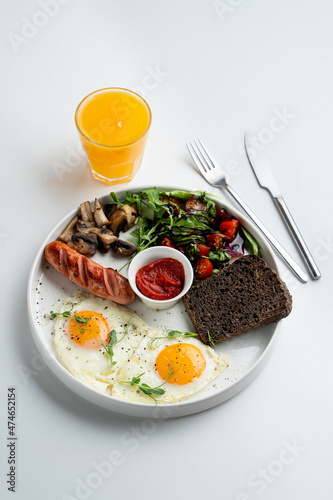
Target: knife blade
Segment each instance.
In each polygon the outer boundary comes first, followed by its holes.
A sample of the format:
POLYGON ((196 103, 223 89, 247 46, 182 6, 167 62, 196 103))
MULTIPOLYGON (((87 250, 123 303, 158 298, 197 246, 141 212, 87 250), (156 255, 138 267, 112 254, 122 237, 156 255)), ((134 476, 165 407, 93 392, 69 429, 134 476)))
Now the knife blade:
POLYGON ((266 160, 258 152, 255 146, 254 138, 246 130, 244 138, 245 148, 248 159, 251 166, 260 186, 268 190, 292 236, 308 268, 313 279, 319 279, 321 275, 320 271, 309 250, 291 214, 279 190, 273 175, 266 160))

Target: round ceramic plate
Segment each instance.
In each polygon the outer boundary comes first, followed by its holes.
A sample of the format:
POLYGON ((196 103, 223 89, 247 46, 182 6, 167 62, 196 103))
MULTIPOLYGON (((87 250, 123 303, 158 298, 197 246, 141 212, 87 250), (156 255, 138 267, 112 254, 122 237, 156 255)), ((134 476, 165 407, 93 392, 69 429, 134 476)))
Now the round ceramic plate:
MULTIPOLYGON (((44 257, 44 247, 50 242, 56 239, 78 211, 77 206, 53 228, 41 246, 32 265, 28 286, 28 309, 31 328, 35 342, 44 360, 55 375, 72 390, 90 402, 119 413, 140 417, 167 418, 188 415, 208 409, 225 401, 236 394, 249 384, 258 374, 266 362, 276 336, 279 323, 273 323, 238 336, 215 346, 216 351, 225 354, 229 357, 229 367, 205 389, 195 395, 174 404, 152 404, 127 402, 99 392, 74 377, 59 361, 53 346, 53 323, 49 314, 51 310, 58 311, 65 298, 71 296, 81 289, 72 283, 48 264, 44 257)), ((158 311, 147 308, 137 297, 134 302, 127 307, 135 312, 153 327, 166 327, 181 331, 195 331, 181 301, 171 309, 158 311)), ((277 271, 276 263, 270 247, 253 224, 237 211, 215 196, 214 201, 226 209, 228 213, 236 217, 241 223, 257 240, 261 248, 262 256, 269 266, 277 271)), ((92 258, 105 267, 119 269, 126 261, 120 257, 114 258, 111 252, 103 255, 98 253, 92 258)), ((102 205, 110 201, 109 194, 99 199, 102 205)), ((126 195, 125 191, 117 191, 118 199, 124 199, 126 195)), ((121 236, 129 242, 131 238, 130 231, 121 236)), ((159 190, 169 191, 183 188, 172 188, 158 187, 159 190)), ((127 267, 121 273, 127 277, 127 267)), ((137 187, 132 192, 142 189, 137 187)))

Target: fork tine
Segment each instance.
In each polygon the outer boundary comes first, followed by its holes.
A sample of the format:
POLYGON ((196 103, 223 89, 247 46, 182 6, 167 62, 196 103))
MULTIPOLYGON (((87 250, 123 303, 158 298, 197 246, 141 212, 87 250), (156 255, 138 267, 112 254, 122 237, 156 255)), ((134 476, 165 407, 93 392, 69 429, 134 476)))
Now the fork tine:
POLYGON ((197 142, 201 148, 199 148, 202 156, 205 158, 206 162, 209 166, 209 169, 212 169, 217 168, 217 165, 213 158, 207 150, 202 143, 198 137, 197 142))
POLYGON ((206 170, 204 164, 203 165, 199 157, 191 142, 190 142, 186 144, 188 151, 200 173, 205 177, 206 170))
POLYGON ((201 163, 204 167, 205 168, 205 172, 207 172, 212 169, 211 168, 209 163, 204 155, 202 151, 202 149, 199 143, 201 141, 197 140, 193 140, 192 146, 195 151, 198 158, 201 163))

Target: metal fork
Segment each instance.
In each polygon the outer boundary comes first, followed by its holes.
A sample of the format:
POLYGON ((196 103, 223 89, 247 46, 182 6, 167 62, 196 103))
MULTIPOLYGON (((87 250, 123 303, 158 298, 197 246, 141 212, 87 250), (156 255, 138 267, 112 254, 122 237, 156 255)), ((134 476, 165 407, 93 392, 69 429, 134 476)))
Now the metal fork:
POLYGON ((235 191, 227 182, 224 172, 219 168, 217 164, 198 138, 186 145, 189 152, 195 164, 206 181, 212 185, 226 190, 233 197, 276 250, 299 280, 305 283, 309 280, 305 273, 265 226, 235 191))

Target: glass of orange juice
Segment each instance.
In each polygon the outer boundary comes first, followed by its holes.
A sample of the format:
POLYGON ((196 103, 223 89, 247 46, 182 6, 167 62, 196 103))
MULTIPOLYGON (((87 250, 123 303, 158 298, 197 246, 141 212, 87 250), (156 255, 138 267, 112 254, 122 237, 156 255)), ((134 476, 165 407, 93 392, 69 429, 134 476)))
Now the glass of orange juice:
POLYGON ((75 111, 75 121, 82 145, 88 157, 93 178, 108 184, 116 184, 130 181, 139 169, 141 162, 151 123, 151 111, 145 100, 132 91, 121 88, 105 88, 91 93, 82 100, 75 111))

